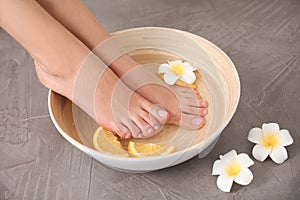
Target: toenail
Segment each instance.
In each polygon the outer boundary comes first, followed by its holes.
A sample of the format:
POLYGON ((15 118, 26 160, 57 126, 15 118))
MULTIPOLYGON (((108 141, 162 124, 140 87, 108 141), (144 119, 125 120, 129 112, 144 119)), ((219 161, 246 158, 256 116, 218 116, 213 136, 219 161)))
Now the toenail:
POLYGON ((136 136, 139 138, 143 138, 144 137, 143 134, 141 134, 141 133, 136 136))
POLYGON ((149 128, 147 131, 148 133, 152 133, 154 131, 153 128, 149 128))
POLYGON ((201 104, 202 106, 206 106, 207 104, 207 102, 206 101, 202 101, 201 104))
POLYGON ((209 110, 205 109, 202 111, 203 115, 205 115, 209 112, 207 111, 209 110))
POLYGON ((158 112, 158 115, 161 117, 166 117, 168 113, 166 113, 168 112, 162 109, 161 108, 158 112))
POLYGON ((157 126, 156 124, 154 127, 155 130, 158 130, 159 128, 158 124, 157 126))
POLYGON ((201 125, 203 123, 203 119, 201 118, 193 118, 192 120, 192 124, 195 125, 201 125))
POLYGON ((128 132, 125 136, 126 139, 129 139, 131 136, 130 132, 129 134, 128 132))

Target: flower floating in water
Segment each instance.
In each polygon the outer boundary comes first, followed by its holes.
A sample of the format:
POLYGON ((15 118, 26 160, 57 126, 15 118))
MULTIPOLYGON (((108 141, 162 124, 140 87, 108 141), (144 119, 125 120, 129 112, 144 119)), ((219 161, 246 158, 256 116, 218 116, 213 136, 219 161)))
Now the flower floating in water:
POLYGON ((170 85, 174 85, 177 80, 181 80, 188 84, 191 84, 195 82, 196 78, 194 71, 197 70, 197 69, 193 67, 190 63, 186 62, 182 62, 181 60, 176 60, 174 61, 170 61, 167 63, 162 64, 160 65, 158 70, 158 74, 164 74, 164 78, 163 76, 165 82, 170 85))
POLYGON ((253 175, 251 171, 247 169, 255 163, 250 159, 248 155, 244 153, 237 155, 237 153, 235 150, 231 150, 231 151, 222 156, 221 154, 220 156, 220 160, 216 160, 213 165, 212 174, 213 175, 219 175, 218 179, 217 180, 217 186, 221 191, 226 192, 230 192, 230 191, 234 181, 235 182, 241 185, 248 185, 253 179, 253 175))
POLYGON ((262 125, 262 129, 257 127, 251 129, 248 136, 248 140, 256 144, 253 149, 252 152, 253 157, 259 161, 263 162, 268 156, 276 163, 279 164, 283 163, 288 157, 287 151, 284 147, 290 145, 294 142, 288 130, 284 129, 280 130, 279 124, 275 123, 266 123, 262 125))

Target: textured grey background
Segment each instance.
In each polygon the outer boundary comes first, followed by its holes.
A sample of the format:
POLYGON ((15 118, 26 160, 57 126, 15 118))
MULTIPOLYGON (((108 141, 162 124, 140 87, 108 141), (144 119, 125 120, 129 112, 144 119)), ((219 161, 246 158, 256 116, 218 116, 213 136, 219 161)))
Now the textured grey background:
POLYGON ((34 71, 32 60, 26 51, 5 32, 0 29, 0 199, 28 199, 32 200, 49 199, 154 199, 159 200, 176 199, 295 199, 300 196, 300 155, 299 151, 300 111, 300 0, 223 0, 202 1, 192 0, 137 0, 101 1, 85 0, 86 4, 109 31, 142 26, 157 26, 170 27, 192 32, 208 39, 218 45, 231 57, 239 72, 242 86, 241 100, 235 116, 223 133, 221 138, 212 152, 204 159, 194 158, 180 165, 167 169, 145 174, 131 174, 115 171, 104 166, 84 154, 63 139, 51 123, 47 109, 47 90, 38 81, 34 71), (279 122, 281 127, 289 129, 296 143, 288 148, 290 158, 283 165, 278 165, 269 160, 263 163, 257 162, 251 168, 254 174, 254 180, 250 185, 245 187, 234 185, 232 193, 224 194, 216 188, 216 177, 210 175, 213 162, 219 155, 234 148, 239 152, 250 152, 253 145, 246 139, 249 129, 271 121, 279 122))

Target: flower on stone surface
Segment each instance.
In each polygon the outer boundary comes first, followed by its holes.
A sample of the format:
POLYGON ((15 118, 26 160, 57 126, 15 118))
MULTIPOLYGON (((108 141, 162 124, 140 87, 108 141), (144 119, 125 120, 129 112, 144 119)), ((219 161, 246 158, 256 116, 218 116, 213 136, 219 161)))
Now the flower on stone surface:
POLYGON ((253 179, 253 174, 248 168, 254 164, 254 163, 247 154, 243 153, 237 155, 237 152, 235 150, 231 150, 231 151, 222 156, 221 154, 220 156, 220 160, 216 160, 213 165, 212 174, 213 175, 220 175, 217 179, 217 186, 221 191, 226 192, 230 192, 230 191, 234 181, 235 182, 241 185, 248 185, 253 179))
POLYGON ((257 127, 253 128, 249 131, 248 140, 256 144, 253 149, 252 152, 253 157, 259 161, 263 162, 268 156, 276 163, 279 164, 283 163, 288 157, 287 151, 285 147, 292 144, 293 140, 288 130, 284 129, 280 130, 279 124, 275 123, 265 123, 262 125, 262 129, 257 127))
POLYGON ((177 80, 181 80, 186 83, 189 84, 191 84, 195 82, 196 78, 194 71, 197 70, 197 69, 193 67, 190 63, 186 62, 182 62, 181 60, 177 60, 173 61, 168 61, 168 63, 165 63, 160 65, 158 70, 158 74, 164 74, 164 78, 163 76, 165 82, 170 85, 174 85, 177 80))

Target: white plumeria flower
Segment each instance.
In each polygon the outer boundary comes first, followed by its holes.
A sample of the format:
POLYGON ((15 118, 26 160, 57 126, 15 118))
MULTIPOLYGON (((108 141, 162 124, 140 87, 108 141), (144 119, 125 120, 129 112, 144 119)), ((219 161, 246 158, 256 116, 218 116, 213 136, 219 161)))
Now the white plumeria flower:
POLYGON ((158 74, 164 73, 164 80, 167 84, 172 85, 174 85, 177 80, 179 79, 183 81, 188 84, 191 84, 195 82, 196 78, 194 71, 197 70, 197 69, 193 67, 190 63, 186 62, 182 62, 181 60, 177 60, 173 61, 168 61, 168 63, 165 63, 160 65, 158 70, 158 74))
POLYGON ((241 185, 248 185, 253 179, 253 174, 248 168, 254 164, 254 163, 247 154, 243 153, 237 155, 237 152, 235 150, 231 150, 231 151, 222 156, 221 154, 220 156, 220 160, 216 160, 213 165, 212 174, 213 175, 219 175, 218 179, 217 180, 217 186, 221 191, 226 192, 230 192, 230 191, 234 181, 235 182, 241 185))
POLYGON ((248 140, 256 144, 253 149, 252 152, 253 157, 259 161, 263 162, 268 156, 276 163, 279 164, 283 163, 288 157, 287 151, 284 146, 292 145, 293 141, 293 140, 288 130, 284 129, 280 130, 279 124, 275 123, 265 123, 262 125, 262 129, 257 127, 251 129, 248 136, 248 140))

